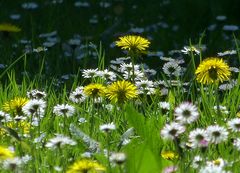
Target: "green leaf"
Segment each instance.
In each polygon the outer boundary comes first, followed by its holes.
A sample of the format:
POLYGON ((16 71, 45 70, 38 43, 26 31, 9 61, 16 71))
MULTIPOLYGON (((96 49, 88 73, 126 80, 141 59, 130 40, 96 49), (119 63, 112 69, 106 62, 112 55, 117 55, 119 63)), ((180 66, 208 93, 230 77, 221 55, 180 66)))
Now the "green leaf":
POLYGON ((145 131, 146 133, 145 126, 145 119, 143 115, 139 113, 132 107, 128 105, 126 107, 126 117, 128 121, 134 128, 137 134, 141 136, 142 137, 143 137, 146 135, 145 131))
POLYGON ((138 145, 134 146, 130 145, 132 147, 128 147, 127 154, 128 157, 126 165, 127 171, 125 172, 132 173, 144 173, 151 172, 155 173, 156 172, 160 172, 160 168, 158 167, 162 164, 159 163, 154 155, 145 143, 138 145))

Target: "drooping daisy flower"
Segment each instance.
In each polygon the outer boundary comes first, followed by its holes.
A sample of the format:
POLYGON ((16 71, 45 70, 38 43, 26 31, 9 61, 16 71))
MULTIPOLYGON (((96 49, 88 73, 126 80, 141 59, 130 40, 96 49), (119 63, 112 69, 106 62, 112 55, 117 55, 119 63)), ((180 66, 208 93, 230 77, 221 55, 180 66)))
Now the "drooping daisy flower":
POLYGON ((71 145, 73 146, 77 144, 75 141, 66 136, 60 135, 62 134, 57 134, 56 137, 52 138, 47 142, 45 146, 48 148, 54 148, 52 149, 59 147, 63 147, 65 145, 71 145))
POLYGON ((106 95, 112 102, 117 103, 123 103, 130 99, 136 98, 137 96, 137 87, 130 82, 126 81, 122 80, 124 81, 117 81, 113 83, 109 86, 107 87, 107 91, 106 95))
POLYGON ((36 116, 43 117, 45 112, 46 104, 46 102, 44 100, 40 99, 35 99, 31 100, 26 104, 23 106, 22 110, 25 115, 32 116, 36 116))
POLYGON ((74 115, 75 111, 75 108, 73 106, 66 104, 56 104, 58 105, 54 106, 53 111, 54 114, 61 116, 65 116, 69 117, 74 115))
POLYGON ((176 117, 176 121, 177 121, 184 124, 189 124, 195 121, 196 121, 199 116, 199 114, 196 106, 189 102, 184 102, 179 105, 179 106, 175 108, 174 114, 176 117))
POLYGON ((32 90, 28 92, 27 93, 27 97, 31 99, 45 99, 47 95, 45 92, 37 90, 38 89, 33 89, 35 90, 32 90))
POLYGON ((4 103, 3 105, 3 109, 5 112, 12 113, 16 115, 20 115, 22 112, 22 108, 29 100, 27 98, 21 97, 17 97, 13 99, 4 103))
POLYGON ((233 55, 237 54, 237 51, 235 50, 225 50, 227 51, 217 53, 218 56, 222 56, 233 55))
POLYGON ((136 51, 142 51, 146 50, 147 47, 148 49, 150 42, 150 41, 140 36, 130 35, 125 36, 119 37, 120 40, 116 41, 116 45, 122 49, 124 49, 136 51))
POLYGON ((85 92, 83 91, 84 87, 80 86, 81 87, 77 87, 74 91, 70 93, 69 99, 74 103, 78 103, 77 104, 81 103, 85 101, 87 96, 83 93, 85 92))
POLYGON ((205 144, 204 146, 202 145, 203 143, 201 142, 206 141, 207 143, 210 139, 206 132, 206 130, 197 128, 197 129, 194 130, 190 132, 189 137, 189 142, 191 143, 191 147, 194 148, 200 147, 205 147, 205 144))
POLYGON ((84 159, 77 161, 72 165, 69 167, 66 173, 86 173, 90 172, 94 173, 103 172, 107 169, 106 168, 97 162, 92 160, 87 159, 84 159))
POLYGON ((172 140, 177 138, 181 134, 185 131, 185 127, 181 124, 174 122, 169 123, 171 124, 166 124, 161 131, 161 135, 164 139, 168 139, 172 140))
POLYGON ((197 155, 198 156, 195 156, 192 162, 191 167, 195 168, 196 169, 200 167, 201 164, 202 166, 203 158, 201 156, 197 155))
POLYGON ((97 97, 101 97, 105 96, 106 91, 106 87, 101 84, 97 84, 94 83, 90 84, 84 87, 84 94, 85 94, 90 97, 97 98, 97 97))
POLYGON ((4 32, 20 32, 21 30, 22 29, 14 25, 6 23, 2 23, 4 24, 0 24, 0 33, 1 31, 4 32))
POLYGON ((100 130, 107 133, 116 129, 116 127, 114 123, 112 121, 112 123, 100 125, 100 130))
POLYGON ((227 140, 228 136, 228 132, 225 128, 218 125, 211 125, 213 126, 208 126, 206 130, 208 135, 210 139, 210 143, 211 142, 215 144, 218 144, 222 142, 227 140))
POLYGON ((196 69, 195 73, 197 76, 197 81, 203 84, 210 84, 214 82, 218 82, 218 81, 222 82, 226 80, 229 80, 229 78, 231 74, 228 64, 223 61, 223 59, 216 58, 212 57, 214 58, 208 58, 201 62, 197 69, 196 69))
POLYGON ((0 146, 0 161, 10 158, 13 158, 14 157, 14 153, 9 149, 2 146, 0 146))
POLYGON ((229 127, 229 129, 233 131, 234 132, 240 132, 240 118, 235 118, 233 119, 228 121, 227 123, 229 127))
POLYGON ((164 64, 162 70, 163 68, 163 71, 167 76, 172 77, 172 76, 179 77, 181 74, 182 70, 180 66, 175 62, 168 62, 164 64))

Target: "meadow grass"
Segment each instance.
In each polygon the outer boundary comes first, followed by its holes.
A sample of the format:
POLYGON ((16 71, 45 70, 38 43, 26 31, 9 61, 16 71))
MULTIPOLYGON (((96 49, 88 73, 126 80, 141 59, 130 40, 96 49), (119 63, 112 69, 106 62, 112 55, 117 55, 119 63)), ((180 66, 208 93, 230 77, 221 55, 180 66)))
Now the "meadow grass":
MULTIPOLYGON (((218 144, 209 144, 203 148, 192 148, 188 144, 188 136, 191 131, 197 128, 204 128, 216 124, 228 128, 227 122, 232 119, 237 117, 238 107, 240 100, 238 96, 239 92, 239 75, 233 76, 237 80, 230 90, 220 90, 219 97, 216 97, 216 85, 203 85, 197 82, 194 75, 190 79, 183 74, 176 78, 167 76, 167 74, 161 73, 166 86, 154 86, 155 92, 150 94, 146 92, 139 94, 138 99, 124 103, 111 103, 109 99, 103 98, 98 102, 89 96, 83 103, 73 103, 69 98, 70 93, 74 91, 77 86, 85 86, 90 83, 101 83, 104 85, 109 85, 109 81, 101 77, 95 77, 83 80, 83 83, 78 81, 80 74, 77 74, 72 82, 72 87, 67 83, 56 83, 57 79, 42 80, 42 67, 40 66, 37 74, 34 79, 30 79, 28 75, 24 75, 20 81, 16 79, 14 67, 20 64, 20 60, 27 56, 24 54, 18 58, 1 73, 1 79, 5 78, 5 82, 1 84, 0 88, 1 96, 0 107, 3 109, 5 103, 17 97, 26 97, 27 92, 36 89, 45 92, 47 96, 45 100, 47 104, 45 112, 42 118, 37 117, 37 124, 33 125, 32 118, 21 113, 24 117, 28 117, 25 121, 30 124, 25 127, 18 124, 23 120, 18 121, 14 120, 5 120, 6 115, 2 115, 1 132, 1 146, 10 147, 13 149, 15 157, 23 157, 27 155, 31 158, 26 163, 22 162, 18 164, 13 162, 11 166, 3 166, 4 160, 2 160, 2 165, 6 170, 2 169, 1 172, 66 172, 74 162, 83 158, 88 157, 93 160, 96 160, 106 168, 106 172, 136 172, 140 173, 153 172, 161 172, 165 168, 169 166, 175 166, 178 172, 197 172, 211 162, 215 166, 220 166, 216 160, 220 158, 224 159, 224 166, 220 169, 225 169, 233 172, 237 172, 239 162, 238 157, 239 151, 233 145, 233 140, 238 139, 238 134, 229 130, 229 134, 227 140, 218 144), (175 121, 175 115, 174 111, 183 101, 188 101, 195 104, 200 115, 197 121, 186 126, 185 132, 177 140, 164 140, 160 134, 161 129, 168 123, 175 121), (61 134, 69 137, 76 142, 76 145, 71 146, 61 146, 61 142, 57 143, 48 149, 47 144, 50 139, 56 136, 56 134, 61 134), (74 107, 75 111, 73 116, 60 116, 52 112, 57 104, 68 104, 74 107), (113 152, 121 152, 126 154, 127 159, 120 165, 109 160, 113 152), (98 128, 102 125, 111 122, 115 124, 116 130, 104 132, 98 128), (165 158, 160 154, 164 151, 170 151, 175 153, 176 158, 165 158), (199 163, 198 168, 193 168, 193 161, 195 156, 200 156, 203 160, 199 163), (225 106, 226 110, 220 113, 213 107, 219 104, 225 106), (169 108, 165 109, 159 105, 160 101, 169 103, 169 108), (160 90, 166 87, 168 91, 165 95, 160 90), (8 127, 8 122, 16 121, 13 126, 8 127), (175 79, 175 85, 169 79, 175 79), (88 156, 82 154, 89 151, 88 156), (189 79, 189 84, 183 84, 189 79), (111 108, 107 108, 110 104, 111 108)), ((98 58, 98 69, 103 70, 107 68, 104 64, 104 53, 101 46, 96 51, 98 58)), ((198 55, 194 55, 192 51, 188 56, 193 61, 188 68, 193 68, 186 71, 186 73, 193 72, 196 68, 195 60, 198 55)), ((122 73, 114 72, 118 75, 119 81, 123 79, 122 73)), ((10 111, 8 113, 11 118, 18 116, 10 111)), ((29 63, 26 58, 21 64, 29 63)), ((159 78, 152 80, 157 82, 159 78)))
MULTIPOLYGON (((153 3, 146 7, 144 2, 140 1, 136 9, 126 10, 134 5, 130 1, 126 3, 111 1, 112 9, 100 8, 98 3, 90 1, 91 9, 73 6, 74 2, 44 3, 40 1, 36 1, 40 6, 36 10, 19 8, 23 3, 0 2, 6 8, 11 7, 12 12, 20 13, 23 20, 13 20, 16 25, 21 26, 22 31, 18 33, 1 33, 0 96, 0 172, 34 172, 38 173, 59 172, 87 173, 94 172, 123 173, 165 173, 169 172, 186 173, 231 172, 238 173, 240 145, 239 133, 240 129, 239 92, 240 79, 239 70, 240 56, 238 30, 233 35, 231 31, 223 31, 224 22, 220 21, 215 21, 215 17, 225 13, 221 5, 230 6, 226 1, 221 0, 211 5, 200 0, 193 2, 185 1, 160 2, 161 15, 156 15, 153 11, 159 11, 158 6, 153 3), (212 55, 222 59, 232 67, 230 79, 223 82, 216 81, 208 85, 197 82, 195 72, 201 61, 212 55), (116 81, 130 81, 137 89, 137 96, 120 102, 114 102, 106 95, 102 97, 87 96, 84 90, 89 84, 101 84, 108 88, 104 92, 108 93, 110 85, 116 81), (139 26, 150 39, 151 44, 149 50, 137 52, 129 50, 123 51, 110 45, 123 33, 135 33, 129 30, 129 26, 135 29, 139 26), (188 124, 181 124, 176 111, 184 103, 196 108, 199 115, 195 121, 188 124), (165 138, 166 134, 162 134, 163 128, 175 121, 182 133, 169 140, 165 138), (199 127, 208 135, 206 140, 199 140, 197 144, 190 141, 190 134, 199 127), (219 143, 210 139, 209 127, 213 125, 219 136, 223 135, 219 143), (96 11, 98 22, 89 24, 89 20, 96 11), (28 103, 20 104, 17 98, 28 98, 28 103), (73 165, 82 161, 82 165, 78 164, 79 170, 72 171, 73 165), (94 71, 92 77, 86 77, 89 69, 94 71), (216 23, 216 30, 205 29, 216 23), (168 57, 159 54, 156 50, 163 50, 168 57), (136 16, 132 13, 142 14, 142 21, 136 16), (75 14, 79 14, 81 20, 75 20, 75 14), (237 118, 231 127, 229 122, 237 118), (188 10, 184 11, 184 7, 189 5, 188 10), (226 54, 221 57, 217 52, 226 54), (45 43, 55 45, 47 47, 45 43), (206 43, 207 51, 203 48, 206 43), (107 20, 103 19, 107 13, 107 20), (174 26, 181 29, 174 30, 174 26), (72 45, 69 40, 74 40, 72 45), (30 103, 29 107, 25 106, 30 103)), ((230 9, 227 13, 232 23, 237 23, 232 17, 235 11, 230 9)), ((3 17, 6 21, 9 17, 9 11, 3 10, 3 17)))

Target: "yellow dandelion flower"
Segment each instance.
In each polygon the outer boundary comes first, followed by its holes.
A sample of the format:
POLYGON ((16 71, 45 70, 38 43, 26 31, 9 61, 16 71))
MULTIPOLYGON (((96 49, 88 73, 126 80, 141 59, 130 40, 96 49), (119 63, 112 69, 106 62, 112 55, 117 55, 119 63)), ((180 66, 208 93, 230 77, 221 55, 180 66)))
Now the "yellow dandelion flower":
POLYGON ((237 112, 236 115, 239 119, 240 117, 240 112, 237 112))
POLYGON ((120 40, 115 42, 117 46, 122 48, 123 49, 138 51, 142 51, 146 50, 147 47, 148 49, 150 42, 150 41, 140 36, 130 35, 126 35, 128 36, 119 37, 120 40))
POLYGON ((162 150, 161 155, 164 159, 171 160, 178 159, 179 155, 176 153, 172 151, 163 151, 162 150))
POLYGON ((112 102, 117 103, 123 103, 130 99, 136 98, 138 94, 137 93, 137 87, 130 82, 126 81, 122 80, 124 81, 117 81, 113 83, 109 86, 108 86, 106 95, 112 102))
MULTIPOLYGON (((29 134, 31 126, 29 122, 24 121, 20 121, 18 122, 12 122, 4 123, 4 127, 7 127, 13 129, 17 131, 19 131, 24 134, 29 134)), ((6 129, 0 127, 0 135, 4 135, 6 133, 6 129)))
POLYGON ((106 91, 106 87, 101 84, 96 84, 92 83, 94 84, 90 84, 84 87, 84 92, 87 96, 94 97, 94 98, 101 97, 105 96, 106 91))
POLYGON ((17 97, 9 101, 7 101, 7 102, 3 104, 3 108, 2 109, 6 112, 10 113, 19 114, 22 112, 22 108, 29 100, 26 98, 21 97, 17 97))
POLYGON ((102 172, 106 170, 105 167, 95 161, 86 159, 84 159, 82 160, 77 161, 72 165, 70 166, 66 173, 95 173, 102 172))
POLYGON ((218 82, 218 81, 222 82, 226 80, 229 80, 229 78, 231 74, 228 64, 223 61, 223 59, 216 58, 212 57, 214 58, 208 58, 201 62, 197 69, 196 69, 195 73, 197 76, 197 81, 204 84, 210 84, 214 82, 218 82))
POLYGON ((14 157, 14 153, 10 150, 9 149, 2 146, 0 146, 0 161, 3 160, 7 159, 12 158, 14 157))
POLYGON ((20 32, 21 30, 22 29, 14 25, 6 23, 2 23, 4 24, 0 24, 0 31, 7 32, 20 32))

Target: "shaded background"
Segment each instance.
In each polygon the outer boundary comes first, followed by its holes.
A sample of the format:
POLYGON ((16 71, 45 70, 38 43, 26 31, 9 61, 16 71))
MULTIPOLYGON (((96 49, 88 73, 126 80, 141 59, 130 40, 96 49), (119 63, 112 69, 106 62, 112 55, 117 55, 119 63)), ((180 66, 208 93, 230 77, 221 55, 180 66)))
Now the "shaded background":
POLYGON ((132 0, 90 0, 86 1, 78 0, 54 0, 22 1, 12 1, 0 0, 0 6, 1 10, 0 23, 10 23, 18 26, 23 30, 18 33, 10 33, 7 37, 2 32, 0 35, 0 49, 1 55, 0 62, 2 71, 24 52, 29 52, 26 59, 17 64, 14 68, 17 72, 23 72, 32 75, 38 73, 42 63, 44 66, 43 72, 49 76, 58 76, 74 74, 80 69, 97 67, 96 51, 101 43, 105 54, 105 60, 106 66, 113 59, 126 55, 120 49, 114 46, 114 42, 122 35, 129 34, 136 34, 147 38, 152 41, 149 50, 152 54, 142 60, 152 68, 157 68, 161 63, 159 56, 169 56, 169 51, 177 49, 180 50, 191 42, 193 44, 198 44, 201 34, 204 34, 202 43, 206 45, 206 50, 203 56, 214 56, 219 52, 231 49, 236 49, 235 42, 233 39, 233 32, 238 39, 240 22, 239 18, 240 6, 239 0, 140 0, 136 1, 132 0), (45 47, 49 50, 40 53, 32 52, 36 47, 45 47), (230 25, 230 29, 223 28, 230 25))

